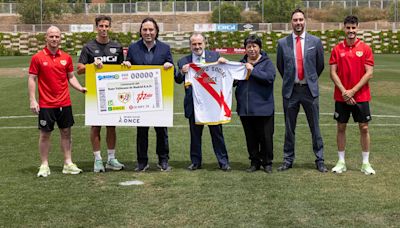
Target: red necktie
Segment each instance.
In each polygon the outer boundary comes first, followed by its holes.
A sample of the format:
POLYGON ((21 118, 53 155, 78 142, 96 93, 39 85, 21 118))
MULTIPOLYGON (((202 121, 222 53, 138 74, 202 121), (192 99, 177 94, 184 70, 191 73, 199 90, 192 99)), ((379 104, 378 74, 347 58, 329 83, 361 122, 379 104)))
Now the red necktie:
POLYGON ((296 58, 297 68, 298 76, 299 80, 303 80, 304 78, 303 60, 302 52, 302 48, 301 43, 300 36, 297 36, 296 39, 296 58))

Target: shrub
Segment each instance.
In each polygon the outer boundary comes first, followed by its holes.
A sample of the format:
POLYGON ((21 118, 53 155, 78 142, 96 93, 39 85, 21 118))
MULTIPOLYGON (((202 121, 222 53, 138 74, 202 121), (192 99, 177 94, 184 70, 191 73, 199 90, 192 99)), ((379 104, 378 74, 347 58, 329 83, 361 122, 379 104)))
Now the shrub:
POLYGON ((215 23, 240 23, 241 21, 241 14, 240 16, 241 9, 240 7, 232 5, 232 4, 223 3, 220 7, 216 7, 213 12, 212 15, 212 22, 215 23), (221 20, 219 22, 219 15, 221 20), (220 12, 219 9, 219 8, 221 8, 220 12))
MULTIPOLYGON (((290 21, 291 17, 292 10, 299 7, 303 5, 301 0, 270 0, 268 1, 264 1, 264 17, 266 22, 270 23, 277 22, 281 23, 290 21)), ((260 15, 261 13, 261 6, 262 8, 261 4, 259 9, 260 15)))
POLYGON ((354 7, 350 12, 350 8, 343 9, 343 6, 337 5, 333 5, 322 9, 309 8, 307 11, 308 18, 312 18, 314 20, 324 22, 342 22, 346 16, 352 14, 357 16, 361 22, 364 22, 380 20, 384 20, 388 19, 389 15, 388 11, 377 8, 359 7, 354 7))
POLYGON ((65 3, 65 1, 49 0, 42 0, 42 16, 41 13, 41 6, 39 0, 17 0, 17 12, 21 15, 21 19, 24 23, 31 24, 38 24, 42 21, 44 23, 51 23, 55 18, 59 18, 62 14, 63 9, 60 5, 60 3, 65 3))
POLYGON ((252 11, 244 11, 242 12, 241 13, 241 22, 244 23, 262 23, 262 19, 260 14, 258 12, 252 11))

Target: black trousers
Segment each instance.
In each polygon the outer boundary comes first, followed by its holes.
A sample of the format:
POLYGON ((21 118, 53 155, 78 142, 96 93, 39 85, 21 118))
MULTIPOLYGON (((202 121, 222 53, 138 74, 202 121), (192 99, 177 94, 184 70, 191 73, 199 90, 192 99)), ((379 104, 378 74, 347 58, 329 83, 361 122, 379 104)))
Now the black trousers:
MULTIPOLYGON (((154 127, 154 128, 156 132, 156 152, 158 156, 159 160, 159 163, 165 161, 167 162, 169 158, 168 132, 168 131, 166 127, 154 127)), ((148 135, 149 127, 137 127, 137 159, 138 163, 143 164, 147 164, 148 162, 148 135)))
POLYGON ((251 165, 260 166, 271 165, 273 160, 273 145, 274 123, 274 116, 242 116, 240 117, 246 138, 247 148, 249 156, 249 160, 251 161, 251 165))
MULTIPOLYGON (((202 165, 202 136, 204 125, 195 125, 194 114, 189 118, 190 134, 191 141, 190 146, 190 156, 192 164, 198 165, 202 165)), ((218 125, 208 125, 209 130, 211 137, 213 148, 220 167, 227 165, 229 165, 229 161, 228 154, 225 144, 223 133, 222 125, 220 124, 218 125)))

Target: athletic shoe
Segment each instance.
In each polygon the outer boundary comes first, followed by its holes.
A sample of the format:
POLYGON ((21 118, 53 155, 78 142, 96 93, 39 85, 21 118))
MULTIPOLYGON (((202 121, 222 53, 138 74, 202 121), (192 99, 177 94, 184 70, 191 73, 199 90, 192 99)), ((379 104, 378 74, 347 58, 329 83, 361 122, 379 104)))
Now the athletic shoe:
POLYGON ((340 173, 339 174, 343 172, 347 171, 346 165, 344 161, 338 161, 335 166, 335 167, 332 168, 332 172, 336 173, 340 173))
POLYGON ((230 168, 229 164, 224 164, 226 165, 222 165, 220 168, 221 170, 226 172, 231 171, 231 166, 230 168))
POLYGON ((149 170, 149 166, 148 164, 144 164, 138 163, 138 165, 135 169, 136 172, 145 172, 148 168, 149 170))
POLYGON ((362 172, 367 175, 372 175, 376 173, 374 169, 372 167, 370 163, 363 163, 361 168, 361 172, 362 172))
POLYGON ((49 166, 47 166, 41 165, 39 168, 39 172, 37 173, 37 177, 46 177, 50 175, 50 170, 49 166))
POLYGON ((161 169, 161 171, 163 171, 167 172, 171 170, 171 168, 168 163, 169 162, 162 162, 158 164, 157 163, 157 167, 161 169))
POLYGON ((101 172, 105 172, 105 170, 102 160, 95 160, 94 163, 94 172, 97 173, 101 172))
POLYGON ((82 172, 82 170, 77 167, 76 164, 72 163, 68 165, 64 165, 62 173, 65 174, 74 174, 72 175, 78 174, 82 172))
POLYGON ((106 165, 106 169, 117 170, 117 171, 120 170, 124 169, 124 164, 120 163, 117 159, 113 158, 115 159, 112 159, 108 161, 107 161, 106 165))

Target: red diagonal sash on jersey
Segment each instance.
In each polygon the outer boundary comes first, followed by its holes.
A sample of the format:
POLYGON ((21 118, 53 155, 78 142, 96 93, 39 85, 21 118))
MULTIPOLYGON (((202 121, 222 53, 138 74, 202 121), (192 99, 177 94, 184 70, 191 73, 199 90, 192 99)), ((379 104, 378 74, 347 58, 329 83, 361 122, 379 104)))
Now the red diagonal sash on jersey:
POLYGON ((221 93, 219 96, 218 92, 209 84, 215 84, 215 82, 210 78, 208 74, 195 64, 193 62, 189 65, 195 72, 200 74, 200 76, 194 78, 204 87, 204 89, 216 100, 220 107, 222 106, 225 112, 225 116, 227 117, 231 117, 231 111, 224 99, 224 96, 221 90, 220 94, 221 93))

